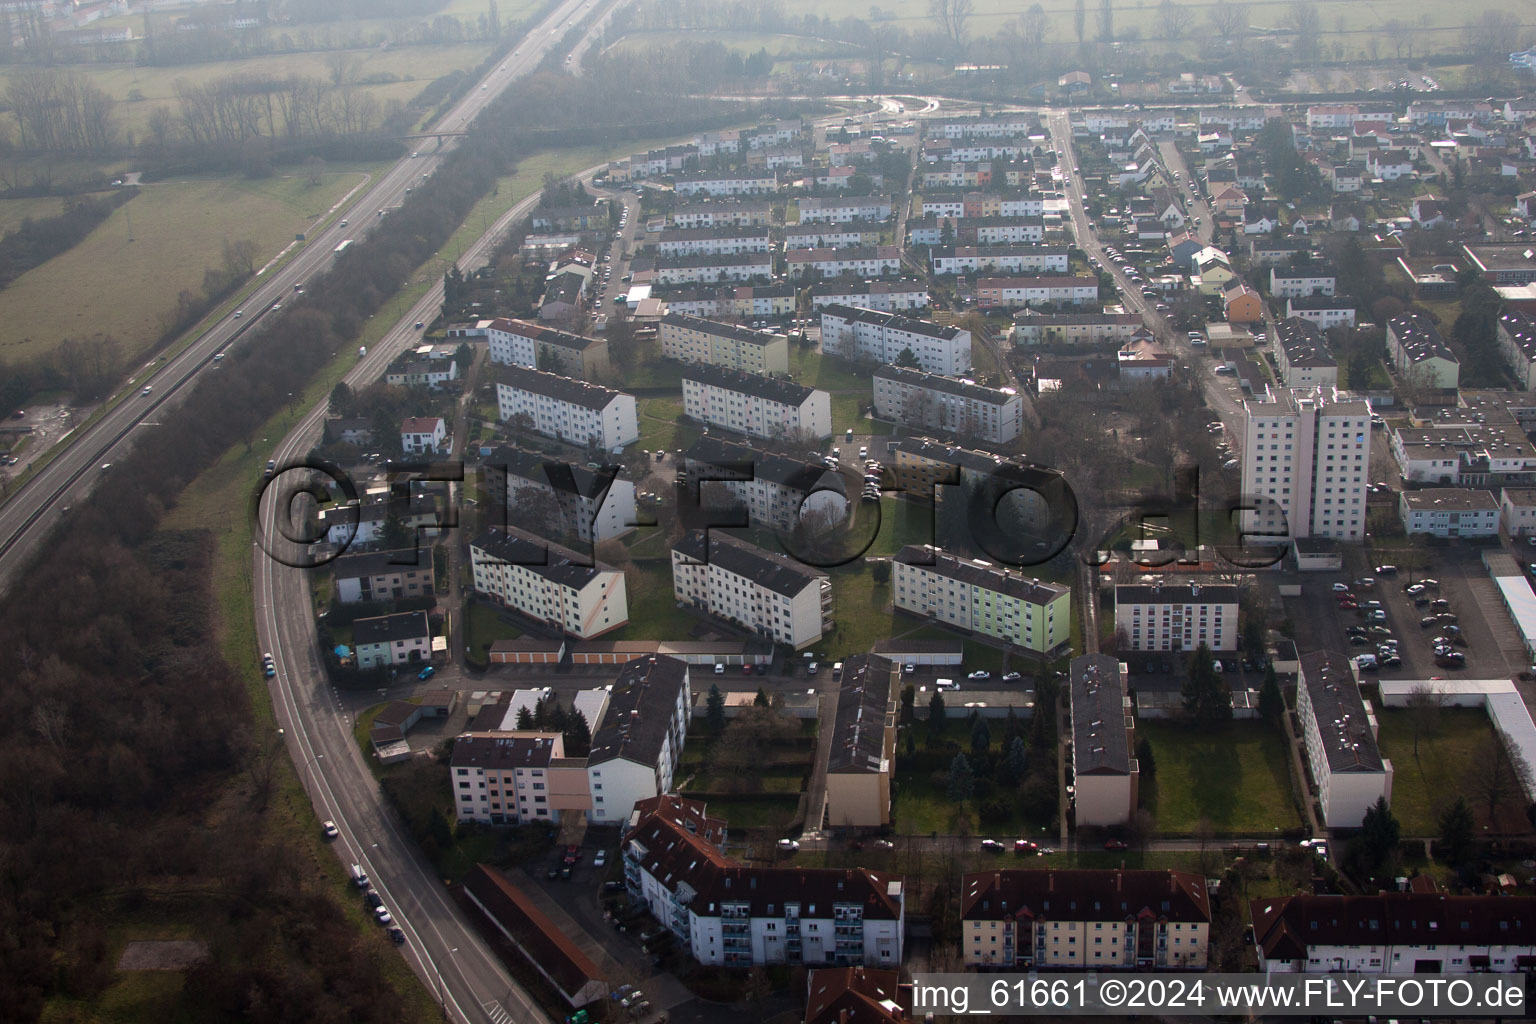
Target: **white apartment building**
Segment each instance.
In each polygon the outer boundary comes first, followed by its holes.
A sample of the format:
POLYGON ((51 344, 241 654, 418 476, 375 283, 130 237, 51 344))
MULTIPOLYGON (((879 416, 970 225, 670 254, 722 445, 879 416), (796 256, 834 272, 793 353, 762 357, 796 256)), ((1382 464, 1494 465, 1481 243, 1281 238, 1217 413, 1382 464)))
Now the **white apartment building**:
POLYGON ((750 253, 735 255, 709 255, 657 257, 653 264, 653 283, 665 286, 692 284, 711 284, 724 281, 742 282, 771 278, 773 274, 773 256, 767 253, 750 253))
POLYGON ((696 487, 701 508, 738 504, 745 509, 751 522, 787 532, 794 531, 805 517, 832 523, 839 522, 849 514, 845 477, 819 463, 808 463, 775 453, 763 453, 749 447, 706 435, 688 449, 683 459, 690 485, 696 487))
POLYGON ((1353 300, 1348 298, 1322 295, 1290 297, 1286 301, 1286 316, 1310 321, 1321 330, 1326 330, 1339 326, 1354 326, 1357 318, 1357 309, 1353 300))
POLYGON ((1274 298, 1297 298, 1316 295, 1331 296, 1335 295, 1336 275, 1331 268, 1315 264, 1298 267, 1290 265, 1271 267, 1270 293, 1274 298))
POLYGON ((962 955, 966 966, 1011 970, 1036 969, 1203 970, 1208 964, 1210 901, 1204 878, 1190 872, 1148 869, 1049 869, 1041 870, 1006 869, 964 874, 961 895, 962 955))
POLYGON ((789 278, 794 279, 822 277, 833 278, 845 275, 860 277, 881 277, 899 272, 901 265, 901 248, 893 245, 879 245, 837 249, 797 249, 786 252, 789 278))
POLYGON ((401 442, 401 449, 404 454, 437 454, 443 451, 446 437, 446 425, 441 417, 408 417, 402 421, 400 438, 401 442))
POLYGON ((701 802, 672 798, 643 806, 625 832, 622 848, 625 883, 632 903, 646 907, 696 961, 709 966, 744 967, 769 964, 896 967, 901 963, 904 937, 904 895, 902 878, 863 869, 743 866, 722 853, 717 819, 707 819, 701 802))
POLYGON ((364 670, 377 667, 430 662, 431 657, 431 628, 425 611, 414 611, 360 619, 353 621, 353 647, 358 668, 364 670))
POLYGON ((1442 538, 1459 537, 1497 537, 1500 527, 1501 502, 1488 490, 1464 488, 1427 488, 1415 491, 1405 490, 1400 494, 1399 514, 1407 535, 1426 534, 1442 538))
POLYGON ((1536 532, 1536 489, 1528 488, 1507 488, 1501 490, 1500 500, 1502 524, 1512 537, 1528 536, 1536 532))
POLYGON ((892 204, 889 196, 852 197, 846 196, 802 197, 797 202, 800 224, 821 223, 847 223, 855 221, 884 221, 892 216, 892 204))
POLYGON ((637 803, 672 791, 676 767, 683 752, 692 703, 689 664, 667 655, 655 655, 627 662, 614 683, 603 719, 594 729, 586 766, 591 803, 588 819, 592 825, 622 825, 630 820, 637 803))
POLYGON ((754 227, 707 226, 692 228, 674 228, 663 230, 656 244, 657 255, 665 257, 708 255, 732 255, 769 252, 772 246, 767 226, 754 227))
POLYGON ((1069 265, 1067 249, 1053 246, 1016 244, 983 244, 974 246, 941 246, 931 250, 931 263, 934 274, 942 276, 986 272, 1005 274, 1066 274, 1069 265))
POLYGON ((1245 435, 1242 450, 1241 495, 1261 506, 1243 513, 1245 533, 1293 537, 1321 537, 1357 542, 1364 537, 1370 452, 1370 409, 1365 401, 1352 399, 1329 386, 1312 389, 1267 389, 1265 395, 1245 400, 1245 435))
POLYGON ((1071 799, 1076 826, 1118 827, 1129 823, 1138 807, 1139 765, 1135 756, 1134 719, 1128 689, 1128 666, 1108 654, 1089 654, 1072 659, 1069 665, 1070 722, 1073 736, 1072 761, 1074 787, 1071 799))
POLYGON ((1427 317, 1416 312, 1411 312, 1391 318, 1388 322, 1386 336, 1388 355, 1398 373, 1411 379, 1416 386, 1446 389, 1457 388, 1459 381, 1459 361, 1434 324, 1427 317))
POLYGON ((776 192, 778 185, 777 175, 769 170, 739 172, 703 172, 695 174, 679 174, 674 179, 674 192, 680 196, 690 196, 705 195, 715 197, 725 196, 764 195, 776 192))
POLYGON ((749 227, 765 227, 771 223, 772 203, 760 200, 737 200, 724 202, 700 201, 681 204, 667 214, 667 223, 678 228, 691 228, 728 226, 749 227))
POLYGON ((1120 584, 1115 587, 1115 627, 1124 650, 1149 651, 1193 651, 1203 644, 1215 653, 1237 650, 1239 587, 1235 585, 1155 582, 1148 584, 1120 584))
POLYGON ((1099 304, 1099 280, 1094 276, 1043 275, 1031 277, 991 277, 978 279, 976 286, 976 303, 981 308, 1017 309, 1048 305, 1097 308, 1099 304))
POLYGON ((772 331, 750 329, 740 325, 705 319, 680 313, 669 312, 658 324, 658 334, 662 355, 685 363, 706 364, 746 373, 765 375, 788 373, 788 337, 772 331))
POLYGON ((1265 974, 1450 974, 1527 972, 1536 962, 1536 896, 1492 894, 1453 895, 1438 892, 1409 891, 1351 895, 1305 894, 1249 900, 1259 971, 1265 974))
POLYGON ((601 386, 519 366, 506 366, 498 371, 497 389, 499 421, 507 422, 518 416, 527 416, 533 432, 583 447, 597 447, 611 451, 633 442, 639 435, 636 406, 633 396, 601 386))
POLYGON ((802 436, 819 439, 831 436, 830 395, 826 392, 801 385, 787 379, 740 372, 708 364, 695 364, 685 370, 681 382, 685 415, 708 424, 751 436, 771 439, 802 436))
POLYGON ((1382 756, 1377 745, 1377 721, 1369 705, 1363 699, 1348 660, 1340 654, 1320 650, 1301 657, 1295 711, 1301 723, 1306 755, 1327 828, 1359 828, 1367 810, 1383 797, 1391 803, 1393 764, 1382 756))
POLYGON ((497 599, 503 605, 578 638, 591 639, 628 623, 626 578, 623 572, 517 529, 509 527, 489 530, 472 542, 470 550, 475 592, 497 599))
POLYGON ((587 467, 554 459, 547 455, 504 444, 483 457, 482 472, 488 499, 504 507, 508 523, 519 523, 519 505, 532 490, 545 494, 554 500, 561 513, 560 528, 584 542, 598 542, 623 536, 635 529, 638 521, 634 483, 621 476, 607 477, 587 467))
POLYGON ((815 284, 809 290, 812 310, 819 312, 830 306, 851 306, 881 312, 908 312, 926 308, 931 302, 927 286, 917 280, 903 279, 895 281, 858 281, 842 280, 815 284))
POLYGON ((797 561, 759 548, 717 530, 690 532, 671 549, 675 598, 679 603, 702 610, 766 638, 799 649, 819 641, 830 622, 832 591, 830 580, 797 561))
POLYGON ((879 243, 880 233, 876 225, 855 226, 813 223, 809 224, 788 225, 785 229, 785 251, 809 249, 833 249, 860 246, 872 246, 879 243))
POLYGON ((404 353, 391 364, 385 375, 385 382, 391 386, 411 387, 416 386, 436 389, 459 379, 459 370, 454 349, 427 344, 404 353))
POLYGON ((959 376, 969 372, 971 365, 971 336, 968 330, 856 307, 834 305, 823 308, 821 315, 822 352, 874 359, 879 362, 894 364, 905 350, 910 350, 921 369, 931 373, 959 376))
POLYGON ((1318 325, 1310 320, 1297 317, 1289 317, 1276 325, 1276 344, 1273 350, 1282 381, 1288 388, 1333 387, 1337 384, 1338 366, 1318 325))
POLYGON ((1089 344, 1105 342, 1126 343, 1145 326, 1139 313, 1039 313, 1027 311, 1015 314, 1010 332, 1014 346, 1045 344, 1089 344))
POLYGON ((455 739, 449 768, 457 822, 502 825, 559 821, 560 809, 551 805, 551 764, 565 758, 563 738, 559 732, 516 731, 465 733, 455 739))
POLYGON ((1022 398, 1013 388, 990 388, 972 382, 892 365, 881 365, 873 375, 874 416, 909 426, 939 430, 1002 445, 1020 435, 1024 417, 1022 398))
POLYGON ((1041 132, 1041 125, 1036 117, 1026 114, 1007 115, 1000 114, 982 117, 952 119, 926 124, 925 130, 929 138, 965 139, 974 138, 1005 138, 1041 132))
POLYGON ((918 616, 929 616, 946 625, 994 637, 1037 652, 1050 652, 1070 640, 1070 589, 998 567, 984 561, 953 556, 929 545, 907 545, 893 558, 893 603, 896 608, 918 616))
POLYGON ((1497 337, 1501 353, 1507 365, 1511 370, 1519 387, 1527 391, 1536 389, 1536 318, 1527 313, 1506 311, 1498 318, 1497 337))

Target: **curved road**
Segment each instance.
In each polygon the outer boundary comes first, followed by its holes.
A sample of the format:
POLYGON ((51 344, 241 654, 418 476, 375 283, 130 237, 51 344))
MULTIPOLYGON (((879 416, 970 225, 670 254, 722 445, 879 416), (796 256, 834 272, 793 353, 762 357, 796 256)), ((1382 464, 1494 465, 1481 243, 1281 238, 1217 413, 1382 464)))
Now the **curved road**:
MULTIPOLYGON (((122 456, 131 442, 132 432, 213 363, 214 356, 257 329, 260 319, 293 292, 293 287, 330 266, 335 248, 346 239, 365 236, 382 211, 398 206, 409 188, 435 168, 442 154, 456 143, 451 134, 429 149, 424 141, 418 157, 407 157, 373 180, 362 194, 352 193, 306 231, 307 241, 283 267, 258 274, 258 283, 242 301, 248 316, 224 315, 186 346, 131 381, 131 386, 93 422, 67 434, 53 460, 13 492, 0 509, 0 591, 40 547, 54 520, 53 508, 77 500, 91 489, 102 465, 122 456), (151 395, 141 393, 144 386, 152 387, 151 395)), ((573 18, 589 13, 599 0, 566 0, 532 32, 517 53, 497 66, 433 128, 438 132, 461 132, 511 81, 534 68, 573 18)))

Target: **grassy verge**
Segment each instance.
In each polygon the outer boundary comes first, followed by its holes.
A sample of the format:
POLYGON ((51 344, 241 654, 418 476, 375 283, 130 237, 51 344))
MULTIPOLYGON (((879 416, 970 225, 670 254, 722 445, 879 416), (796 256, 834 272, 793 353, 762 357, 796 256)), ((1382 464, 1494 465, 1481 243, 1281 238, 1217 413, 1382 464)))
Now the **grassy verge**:
POLYGON ((1143 803, 1156 817, 1159 830, 1166 833, 1194 833, 1204 818, 1217 833, 1257 834, 1293 828, 1300 824, 1290 790, 1290 780, 1283 737, 1276 728, 1255 720, 1236 721, 1195 729, 1179 723, 1145 719, 1137 721, 1137 740, 1147 739, 1152 746, 1156 767, 1155 781, 1142 783, 1143 803))

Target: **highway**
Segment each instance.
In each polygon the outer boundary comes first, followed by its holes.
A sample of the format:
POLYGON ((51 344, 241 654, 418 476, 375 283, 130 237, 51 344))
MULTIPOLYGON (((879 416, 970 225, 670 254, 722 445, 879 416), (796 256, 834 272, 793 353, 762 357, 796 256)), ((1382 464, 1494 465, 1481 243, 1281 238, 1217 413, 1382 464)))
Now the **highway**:
MULTIPOLYGON (((406 194, 457 142, 450 134, 438 144, 424 140, 416 147, 421 156, 406 156, 311 225, 301 248, 282 266, 269 272, 243 300, 240 317, 231 311, 189 345, 135 377, 119 402, 91 423, 68 434, 52 461, 14 491, 0 509, 0 591, 7 588, 14 575, 40 548, 55 519, 54 508, 82 499, 98 479, 101 465, 120 458, 130 445, 135 428, 177 399, 199 374, 208 370, 217 354, 259 330, 260 320, 293 293, 294 287, 330 266, 335 248, 346 239, 364 237, 383 212, 400 205, 406 194)), ((530 33, 527 41, 492 71, 435 125, 434 132, 460 132, 517 77, 534 69, 576 18, 591 13, 600 0, 567 0, 530 33)))

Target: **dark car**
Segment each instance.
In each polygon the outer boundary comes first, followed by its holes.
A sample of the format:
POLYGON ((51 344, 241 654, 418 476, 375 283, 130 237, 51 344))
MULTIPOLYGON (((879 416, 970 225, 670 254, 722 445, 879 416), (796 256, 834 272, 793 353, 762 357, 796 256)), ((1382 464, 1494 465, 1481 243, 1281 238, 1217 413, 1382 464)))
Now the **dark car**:
POLYGON ((390 939, 396 944, 404 944, 406 940, 406 936, 402 929, 397 926, 390 926, 387 932, 390 939))
POLYGON ((617 881, 608 881, 603 883, 602 892, 607 893, 620 893, 624 891, 625 887, 624 883, 617 881))
POLYGON ((564 881, 569 881, 572 876, 572 867, 568 864, 560 866, 559 873, 559 880, 564 881))

